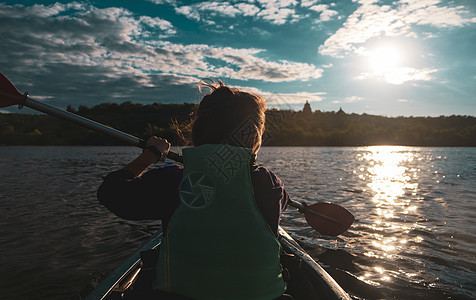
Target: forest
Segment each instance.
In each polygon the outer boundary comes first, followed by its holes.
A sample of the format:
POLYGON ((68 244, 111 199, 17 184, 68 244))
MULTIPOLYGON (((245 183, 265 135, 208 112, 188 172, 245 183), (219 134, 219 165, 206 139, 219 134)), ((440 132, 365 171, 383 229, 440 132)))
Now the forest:
MULTIPOLYGON (((364 114, 348 114, 341 110, 334 112, 311 111, 308 106, 301 111, 269 109, 266 114, 266 128, 263 140, 264 146, 360 146, 383 145, 422 146, 476 146, 476 118, 472 116, 408 117, 388 117, 364 114)), ((153 135, 165 137, 174 145, 183 145, 187 142, 177 133, 176 128, 186 129, 196 104, 164 104, 156 103, 148 105, 125 102, 121 104, 105 103, 90 107, 81 106, 76 109, 69 105, 67 110, 93 120, 145 139, 153 135)), ((0 113, 0 145, 122 145, 118 141, 106 136, 50 116, 41 114, 0 113)))

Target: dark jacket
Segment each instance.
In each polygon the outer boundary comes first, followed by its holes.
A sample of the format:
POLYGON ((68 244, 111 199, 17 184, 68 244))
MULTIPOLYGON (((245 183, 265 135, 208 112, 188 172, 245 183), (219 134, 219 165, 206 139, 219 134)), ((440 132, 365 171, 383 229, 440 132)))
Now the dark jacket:
MULTIPOLYGON (((122 169, 108 174, 99 188, 97 194, 99 201, 107 208, 121 218, 131 220, 162 220, 162 224, 165 229, 173 213, 179 202, 179 189, 183 174, 183 167, 175 165, 160 168, 152 169, 136 179, 131 172, 122 169)), ((288 197, 281 181, 275 174, 264 167, 256 165, 251 165, 251 178, 256 202, 259 209, 273 232, 278 236, 278 229, 281 212, 286 208, 288 197)))

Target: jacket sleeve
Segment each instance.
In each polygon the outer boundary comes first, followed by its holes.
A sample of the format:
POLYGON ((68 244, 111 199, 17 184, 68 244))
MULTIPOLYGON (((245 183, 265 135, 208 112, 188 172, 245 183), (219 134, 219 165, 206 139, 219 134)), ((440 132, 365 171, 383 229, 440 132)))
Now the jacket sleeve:
POLYGON ((182 169, 175 165, 157 169, 153 169, 145 173, 140 177, 135 178, 131 172, 122 169, 111 173, 106 176, 98 189, 97 194, 98 199, 105 207, 118 216, 124 219, 133 220, 168 220, 178 204, 178 195, 179 185, 182 178, 182 169))
POLYGON ((278 236, 278 228, 282 211, 286 209, 289 198, 285 190, 282 182, 275 174, 264 167, 261 166, 252 171, 252 180, 255 198, 257 205, 263 216, 268 223, 271 229, 278 236))
POLYGON ((284 187, 283 183, 272 171, 268 171, 270 177, 273 185, 274 190, 281 195, 280 200, 280 211, 283 212, 287 207, 289 201, 289 197, 284 187))

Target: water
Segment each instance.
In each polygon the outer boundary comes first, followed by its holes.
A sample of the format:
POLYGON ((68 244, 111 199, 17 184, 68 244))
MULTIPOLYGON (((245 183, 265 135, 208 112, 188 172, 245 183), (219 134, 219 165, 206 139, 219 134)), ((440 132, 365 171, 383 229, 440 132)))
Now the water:
MULTIPOLYGON (((275 147, 261 149, 258 161, 269 167, 284 181, 287 190, 294 200, 309 202, 328 201, 342 205, 355 215, 356 221, 349 231, 337 238, 322 237, 308 226, 302 216, 291 208, 285 213, 282 224, 302 245, 355 299, 476 299, 476 224, 476 148, 362 147, 358 148, 275 147)), ((138 150, 132 147, 0 147, 0 299, 80 299, 135 250, 154 232, 160 228, 160 223, 149 221, 137 222, 121 220, 109 212, 97 202, 95 193, 103 175, 122 166, 137 155, 138 150)))

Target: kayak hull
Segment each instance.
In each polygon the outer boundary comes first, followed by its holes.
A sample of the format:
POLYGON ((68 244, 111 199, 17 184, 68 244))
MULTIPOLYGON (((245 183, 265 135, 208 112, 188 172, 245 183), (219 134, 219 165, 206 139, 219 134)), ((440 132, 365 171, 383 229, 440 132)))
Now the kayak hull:
MULTIPOLYGON (((283 266, 283 275, 287 282, 288 289, 286 293, 292 295, 295 300, 304 299, 308 300, 319 299, 351 299, 349 296, 329 274, 313 259, 298 244, 284 229, 280 228, 279 231, 280 235, 279 240, 282 246, 283 254, 281 257, 281 263, 283 266)), ((157 256, 159 247, 162 241, 162 232, 153 237, 138 250, 134 254, 97 286, 92 293, 87 296, 86 300, 99 299, 119 299, 123 298, 127 299, 126 295, 139 292, 144 293, 148 291, 140 291, 151 287, 151 283, 154 275, 155 260, 157 256)))

